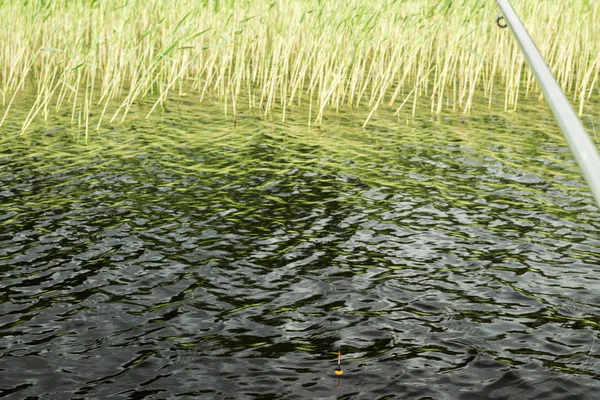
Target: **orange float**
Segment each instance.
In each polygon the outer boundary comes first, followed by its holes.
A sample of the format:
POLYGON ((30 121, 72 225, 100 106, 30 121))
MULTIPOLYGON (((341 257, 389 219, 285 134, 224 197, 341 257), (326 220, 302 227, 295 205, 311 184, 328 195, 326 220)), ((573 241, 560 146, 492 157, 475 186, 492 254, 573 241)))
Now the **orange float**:
POLYGON ((334 371, 336 375, 341 375, 343 374, 343 370, 341 368, 341 353, 342 352, 338 351, 338 366, 335 371, 334 371))

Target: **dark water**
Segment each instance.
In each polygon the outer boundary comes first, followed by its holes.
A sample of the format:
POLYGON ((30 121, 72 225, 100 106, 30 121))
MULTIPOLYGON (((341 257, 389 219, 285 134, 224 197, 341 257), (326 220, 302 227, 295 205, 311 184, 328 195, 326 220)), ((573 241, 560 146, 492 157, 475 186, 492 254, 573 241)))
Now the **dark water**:
POLYGON ((68 129, 40 128, 27 138, 3 139, 0 144, 0 280, 0 397, 38 399, 159 399, 166 398, 275 399, 594 399, 599 385, 600 340, 595 341, 600 321, 600 215, 551 119, 545 113, 532 113, 521 121, 494 117, 415 121, 375 120, 367 130, 360 130, 349 116, 325 122, 327 128, 309 130, 301 120, 282 125, 257 118, 240 119, 236 130, 226 117, 191 117, 172 112, 161 122, 144 121, 91 138, 87 144, 72 139, 68 129), (338 379, 334 374, 337 350, 341 351, 344 374, 338 379))

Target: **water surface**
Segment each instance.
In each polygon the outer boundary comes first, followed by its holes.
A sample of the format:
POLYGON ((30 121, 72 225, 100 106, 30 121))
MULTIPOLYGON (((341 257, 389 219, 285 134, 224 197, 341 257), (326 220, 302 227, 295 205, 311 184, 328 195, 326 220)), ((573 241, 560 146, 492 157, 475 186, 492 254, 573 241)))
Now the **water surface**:
POLYGON ((600 320, 599 213, 549 113, 534 107, 520 118, 506 114, 465 117, 398 119, 380 113, 364 131, 357 116, 341 113, 325 120, 323 128, 307 128, 305 118, 289 116, 285 124, 247 112, 234 124, 221 110, 187 103, 153 120, 137 120, 92 134, 86 143, 66 119, 57 117, 24 137, 14 137, 19 126, 8 124, 0 144, 0 336, 0 397, 37 399, 98 398, 151 399, 174 398, 255 399, 591 399, 598 388, 600 342, 595 342, 600 320), (333 374, 337 350, 342 351, 344 375, 339 379, 333 374))

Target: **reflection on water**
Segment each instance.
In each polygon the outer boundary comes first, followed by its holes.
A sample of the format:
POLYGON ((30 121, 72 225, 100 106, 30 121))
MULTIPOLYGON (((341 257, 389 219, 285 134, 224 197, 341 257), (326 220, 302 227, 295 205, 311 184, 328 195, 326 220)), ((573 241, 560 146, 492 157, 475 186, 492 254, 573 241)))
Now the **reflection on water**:
POLYGON ((144 121, 91 138, 87 145, 73 140, 67 129, 44 128, 26 138, 3 138, 0 147, 0 263, 1 291, 0 396, 15 398, 299 398, 571 399, 591 397, 598 384, 600 341, 591 347, 600 323, 600 242, 597 236, 600 215, 551 119, 537 110, 522 121, 497 117, 425 119, 407 123, 381 116, 363 131, 351 116, 332 117, 322 129, 307 129, 304 121, 287 121, 285 127, 256 117, 239 118, 235 130, 228 118, 209 109, 172 111, 160 121, 144 121), (337 351, 342 351, 344 372, 339 382, 334 373, 337 351))

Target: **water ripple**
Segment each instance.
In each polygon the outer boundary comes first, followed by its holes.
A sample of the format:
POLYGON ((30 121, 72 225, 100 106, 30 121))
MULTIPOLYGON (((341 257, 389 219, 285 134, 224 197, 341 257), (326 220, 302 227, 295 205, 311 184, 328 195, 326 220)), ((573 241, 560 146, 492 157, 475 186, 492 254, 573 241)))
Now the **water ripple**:
POLYGON ((310 398, 560 399, 591 398, 598 381, 600 344, 593 346, 600 324, 598 213, 562 143, 531 126, 516 138, 511 122, 498 118, 493 125, 462 119, 403 126, 400 133, 374 124, 370 136, 355 131, 298 134, 300 123, 289 130, 252 119, 238 122, 245 134, 187 129, 188 120, 168 116, 155 126, 140 124, 130 140, 109 135, 84 145, 51 136, 25 143, 3 138, 0 162, 0 277, 4 291, 0 295, 0 396, 12 398, 310 398), (337 351, 342 350, 344 373, 339 383, 333 373, 337 351), (162 128, 163 136, 143 132, 162 128))

